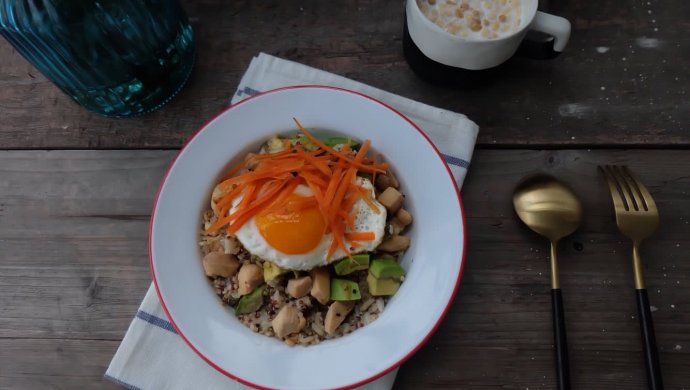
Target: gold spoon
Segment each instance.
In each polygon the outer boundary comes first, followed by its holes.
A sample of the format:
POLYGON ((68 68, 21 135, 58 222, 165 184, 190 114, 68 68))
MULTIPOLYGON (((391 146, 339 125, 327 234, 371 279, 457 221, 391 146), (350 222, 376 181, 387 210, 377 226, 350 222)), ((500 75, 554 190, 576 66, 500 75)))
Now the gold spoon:
POLYGON ((556 250, 558 241, 574 232, 580 224, 582 213, 582 208, 578 199, 571 189, 551 176, 539 174, 524 179, 518 184, 513 196, 513 205, 520 219, 532 230, 549 239, 551 244, 551 271, 552 307, 558 388, 562 390, 570 389, 569 368, 567 345, 563 305, 558 273, 557 254, 556 250))

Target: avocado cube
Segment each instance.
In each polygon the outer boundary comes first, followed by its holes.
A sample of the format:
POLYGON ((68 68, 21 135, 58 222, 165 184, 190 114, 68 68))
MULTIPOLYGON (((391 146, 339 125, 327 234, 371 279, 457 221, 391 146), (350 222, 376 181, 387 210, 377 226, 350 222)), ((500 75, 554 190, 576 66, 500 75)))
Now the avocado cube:
POLYGON ((354 149, 358 148, 360 144, 356 141, 345 137, 330 137, 324 141, 325 146, 334 147, 338 145, 344 145, 348 143, 348 140, 351 148, 354 149))
POLYGON ((405 271, 395 260, 391 259, 376 259, 372 260, 369 268, 369 272, 377 279, 392 279, 399 280, 405 275, 405 271))
POLYGON ((269 261, 265 261, 263 264, 263 270, 264 280, 267 282, 272 280, 284 273, 288 271, 280 267, 269 261))
POLYGON ((303 134, 299 134, 292 137, 291 138, 291 144, 294 146, 299 144, 303 146, 305 150, 310 151, 312 151, 318 149, 318 146, 316 145, 310 140, 305 136, 303 134))
POLYGON ((345 301, 358 300, 362 298, 360 293, 358 284, 356 282, 348 280, 335 278, 331 280, 330 289, 330 296, 331 300, 338 301, 345 301))
POLYGON ((356 271, 363 270, 369 268, 370 258, 369 254, 357 254, 352 256, 352 258, 346 258, 342 259, 334 264, 334 270, 337 275, 346 275, 352 273, 356 271))
POLYGON ((241 297, 235 309, 235 314, 238 315, 250 313, 257 311, 263 304, 263 293, 266 288, 266 284, 262 284, 256 288, 251 292, 241 297))
POLYGON ((384 279, 378 279, 374 277, 370 272, 367 277, 367 282, 370 294, 374 296, 388 296, 393 295, 397 292, 399 288, 401 283, 396 280, 388 278, 384 279))

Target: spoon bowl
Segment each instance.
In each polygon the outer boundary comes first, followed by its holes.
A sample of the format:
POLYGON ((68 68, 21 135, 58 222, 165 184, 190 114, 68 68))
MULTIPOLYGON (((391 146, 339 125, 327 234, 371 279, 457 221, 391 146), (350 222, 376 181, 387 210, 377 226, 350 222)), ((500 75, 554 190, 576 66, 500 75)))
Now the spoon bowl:
POLYGON ((575 231, 580 224, 582 216, 582 207, 577 197, 571 189, 551 176, 540 174, 524 178, 517 186, 513 196, 513 205, 520 219, 533 231, 549 239, 551 250, 551 263, 552 307, 558 388, 562 390, 570 390, 568 355, 563 303, 558 274, 557 252, 556 247, 559 240, 575 231))
POLYGON ((558 241, 574 232, 581 223, 582 208, 578 199, 571 189, 551 176, 539 174, 527 178, 521 181, 514 192, 513 201, 514 207, 519 217, 530 229, 554 242, 558 241))

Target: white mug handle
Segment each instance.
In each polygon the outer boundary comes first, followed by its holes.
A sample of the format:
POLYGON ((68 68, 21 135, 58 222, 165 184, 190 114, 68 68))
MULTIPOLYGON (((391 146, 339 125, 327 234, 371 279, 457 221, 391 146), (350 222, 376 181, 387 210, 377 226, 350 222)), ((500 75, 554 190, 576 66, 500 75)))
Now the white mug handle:
POLYGON ((534 19, 530 27, 531 29, 549 34, 554 37, 553 50, 559 53, 565 49, 569 39, 571 31, 571 25, 569 21, 562 17, 538 11, 537 12, 534 19))

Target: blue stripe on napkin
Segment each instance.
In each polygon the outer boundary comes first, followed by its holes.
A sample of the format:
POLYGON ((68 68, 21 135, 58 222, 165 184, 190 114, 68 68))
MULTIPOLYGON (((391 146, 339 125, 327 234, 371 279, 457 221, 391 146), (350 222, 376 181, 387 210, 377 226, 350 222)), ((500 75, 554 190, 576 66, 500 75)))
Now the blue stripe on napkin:
POLYGON ((166 320, 141 310, 139 310, 136 315, 136 317, 155 326, 159 327, 163 329, 171 332, 177 334, 177 333, 173 326, 170 322, 166 320))
POLYGON ((246 86, 242 89, 238 89, 236 93, 237 96, 247 95, 250 96, 256 95, 262 92, 247 86, 246 86))
POLYGON ((468 161, 452 156, 446 154, 442 154, 447 163, 453 165, 467 169, 468 168, 470 164, 468 161))
POLYGON ((143 390, 143 389, 120 380, 107 374, 104 374, 104 378, 114 383, 124 387, 130 390, 143 390))
MULTIPOLYGON (((164 319, 141 310, 137 310, 136 317, 137 318, 167 331, 177 334, 177 333, 172 324, 168 321, 164 319)), ((141 388, 136 386, 109 375, 107 373, 103 375, 105 379, 124 387, 130 390, 144 390, 141 388)))

